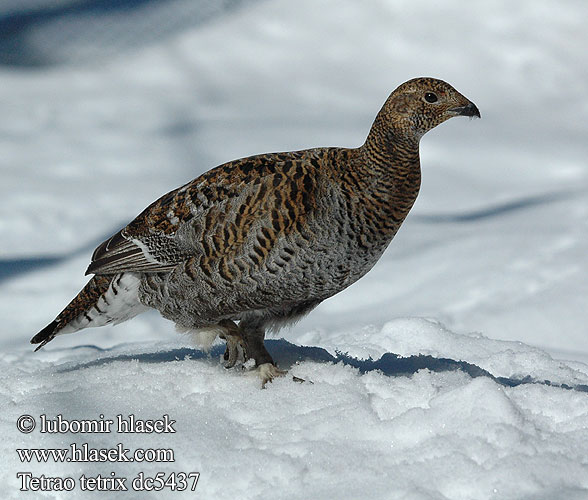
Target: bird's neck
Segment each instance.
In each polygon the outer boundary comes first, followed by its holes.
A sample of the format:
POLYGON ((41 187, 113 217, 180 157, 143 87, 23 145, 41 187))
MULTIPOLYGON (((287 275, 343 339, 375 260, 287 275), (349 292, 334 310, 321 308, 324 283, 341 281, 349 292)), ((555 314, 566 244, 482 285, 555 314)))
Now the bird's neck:
POLYGON ((402 130, 396 130, 386 125, 389 121, 383 116, 379 115, 376 119, 365 142, 358 150, 357 174, 366 190, 366 194, 371 193, 374 199, 381 200, 381 213, 397 223, 396 231, 413 205, 419 192, 421 178, 419 154, 419 137, 408 135, 402 130))

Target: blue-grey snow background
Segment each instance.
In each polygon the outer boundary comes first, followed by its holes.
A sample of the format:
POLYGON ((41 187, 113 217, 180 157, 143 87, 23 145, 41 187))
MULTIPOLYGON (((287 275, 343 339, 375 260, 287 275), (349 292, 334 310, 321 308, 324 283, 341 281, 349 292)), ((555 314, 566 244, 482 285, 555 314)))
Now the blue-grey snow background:
POLYGON ((85 1, 5 0, 0 2, 0 312, 0 413, 2 498, 119 498, 113 494, 18 492, 17 470, 59 477, 116 473, 131 479, 139 472, 201 471, 196 493, 120 493, 120 498, 299 499, 588 499, 588 42, 588 4, 582 0, 465 2, 315 0, 166 0, 85 1), (220 345, 207 358, 156 314, 146 314, 124 324, 61 337, 34 355, 27 340, 50 321, 87 281, 83 274, 94 247, 159 196, 224 161, 257 153, 329 145, 358 146, 388 93, 405 80, 422 74, 444 78, 479 106, 483 120, 454 119, 426 135, 421 143, 423 189, 403 228, 376 268, 357 284, 326 302, 299 324, 269 344, 282 367, 300 358, 290 372, 315 383, 297 384, 285 377, 261 391, 256 380, 220 367, 220 345), (19 434, 15 427, 18 414, 85 419, 133 414, 140 418, 160 418, 165 412, 177 421, 175 435, 19 434), (20 464, 15 448, 64 448, 74 441, 97 447, 173 447, 176 463, 147 464, 75 463, 20 464), (336 350, 358 359, 333 363, 336 350), (488 372, 475 378, 476 366, 488 372), (405 356, 404 363, 385 353, 405 356))

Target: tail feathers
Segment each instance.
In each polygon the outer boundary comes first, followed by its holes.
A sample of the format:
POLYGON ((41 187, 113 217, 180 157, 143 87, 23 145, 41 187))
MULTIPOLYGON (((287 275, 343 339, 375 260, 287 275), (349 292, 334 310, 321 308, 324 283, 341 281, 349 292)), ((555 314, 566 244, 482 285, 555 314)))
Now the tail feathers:
POLYGON ((35 352, 42 348, 42 347, 53 339, 59 329, 59 323, 55 320, 54 320, 31 339, 30 342, 32 344, 41 344, 36 347, 35 352))
POLYGON ((123 273, 118 275, 102 276, 94 276, 80 292, 56 318, 56 319, 31 339, 31 344, 39 344, 35 351, 40 349, 58 335, 75 332, 88 327, 97 327, 112 323, 116 324, 131 318, 146 309, 138 300, 138 288, 141 280, 133 273, 123 273))

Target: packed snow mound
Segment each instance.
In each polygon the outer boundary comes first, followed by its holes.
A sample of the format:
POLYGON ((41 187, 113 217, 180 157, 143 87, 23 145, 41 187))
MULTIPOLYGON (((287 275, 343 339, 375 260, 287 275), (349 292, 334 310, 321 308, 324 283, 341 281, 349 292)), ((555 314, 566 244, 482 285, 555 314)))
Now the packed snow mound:
MULTIPOLYGON (((35 354, 23 349, 0 354, 0 389, 2 452, 7 461, 0 475, 8 498, 21 498, 18 470, 51 477, 108 476, 111 472, 130 481, 140 473, 201 472, 195 494, 202 498, 229 499, 279 498, 363 498, 458 499, 523 498, 578 499, 588 496, 588 397, 581 384, 588 384, 588 366, 576 362, 574 368, 528 345, 457 334, 430 320, 409 318, 393 320, 384 326, 322 339, 314 332, 314 346, 299 346, 280 339, 267 342, 277 362, 291 371, 262 390, 258 379, 238 370, 224 370, 219 361, 224 348, 217 344, 209 355, 184 344, 180 335, 175 343, 131 343, 104 349, 89 345, 63 349, 56 342, 35 354), (18 433, 15 424, 19 415, 68 419, 111 419, 132 414, 138 419, 161 419, 164 414, 176 421, 174 434, 80 434, 18 433), (73 443, 98 448, 157 448, 174 449, 174 463, 36 463, 20 463, 16 448, 67 448, 73 443), (395 360, 426 360, 423 367, 392 376, 369 363, 387 358, 395 360), (474 363, 491 373, 471 376, 457 364, 440 370, 434 359, 474 363), (512 388, 492 376, 516 377, 532 376, 512 388), (567 388, 540 382, 540 378, 564 384, 567 388), (292 375, 306 380, 302 383, 293 382, 292 375)), ((192 498, 194 493, 165 491, 165 498, 192 498)), ((53 493, 50 498, 74 498, 70 492, 53 493)), ((77 486, 75 498, 87 496, 77 486)), ((114 499, 127 493, 110 493, 114 499)))
POLYGON ((300 342, 323 345, 333 354, 341 351, 340 345, 347 346, 346 354, 359 358, 378 358, 387 353, 394 353, 404 357, 418 355, 432 356, 436 358, 450 358, 456 361, 464 361, 477 366, 497 377, 504 377, 516 380, 528 379, 548 381, 559 384, 588 385, 588 377, 585 371, 572 367, 575 363, 555 360, 546 352, 517 341, 503 341, 490 339, 480 334, 458 334, 449 330, 436 320, 421 318, 400 318, 386 323, 380 330, 370 325, 359 332, 351 331, 325 334, 320 331, 313 331, 299 337, 300 342))

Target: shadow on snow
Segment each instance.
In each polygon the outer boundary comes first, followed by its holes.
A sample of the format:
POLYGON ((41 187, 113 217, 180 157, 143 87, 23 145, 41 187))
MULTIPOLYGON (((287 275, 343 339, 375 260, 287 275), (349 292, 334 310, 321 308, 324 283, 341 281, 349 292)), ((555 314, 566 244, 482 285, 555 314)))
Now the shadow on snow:
POLYGON ((480 209, 462 213, 429 215, 423 214, 415 215, 413 219, 425 223, 461 223, 476 222, 482 220, 504 215, 508 215, 522 210, 567 199, 574 195, 573 193, 563 192, 558 193, 549 193, 531 196, 480 209))
MULTIPOLYGON (((588 385, 555 384, 548 380, 538 380, 529 376, 519 379, 495 376, 476 365, 463 361, 459 361, 447 358, 437 358, 427 355, 417 355, 402 357, 392 353, 386 353, 376 360, 371 359, 358 359, 339 352, 334 356, 324 349, 319 347, 298 346, 283 339, 267 339, 264 344, 280 368, 289 368, 296 363, 306 361, 325 363, 342 363, 357 369, 362 374, 373 371, 378 371, 388 376, 410 376, 423 369, 435 372, 461 371, 473 378, 486 377, 505 387, 513 387, 525 384, 537 384, 588 393, 588 385)), ((215 361, 221 358, 225 348, 222 344, 213 347, 209 353, 187 347, 155 352, 136 354, 120 354, 112 356, 106 356, 84 363, 67 363, 66 367, 57 368, 57 372, 69 372, 113 362, 134 360, 144 363, 161 363, 188 359, 215 361)), ((84 345, 74 349, 92 348, 105 353, 121 347, 117 346, 110 349, 102 349, 94 346, 84 345)))
POLYGON ((126 224, 119 224, 116 228, 109 232, 104 236, 98 238, 72 251, 58 255, 54 255, 30 257, 0 258, 0 282, 16 277, 22 274, 41 270, 47 267, 58 265, 70 259, 91 251, 126 224))
POLYGON ((97 56, 106 51, 101 45, 113 45, 117 53, 126 48, 143 45, 164 37, 173 35, 190 27, 205 23, 244 4, 247 0, 194 0, 189 9, 181 8, 183 4, 170 0, 73 0, 65 1, 43 0, 18 8, 14 2, 0 10, 0 65, 34 68, 56 64, 67 58, 64 54, 75 52, 76 46, 83 43, 85 57, 97 56), (165 10, 160 7, 167 4, 165 10))

